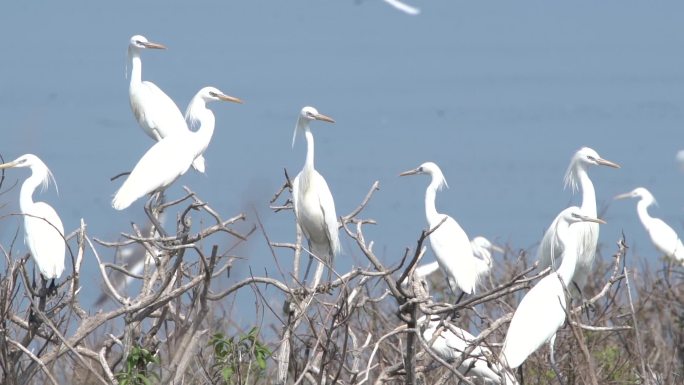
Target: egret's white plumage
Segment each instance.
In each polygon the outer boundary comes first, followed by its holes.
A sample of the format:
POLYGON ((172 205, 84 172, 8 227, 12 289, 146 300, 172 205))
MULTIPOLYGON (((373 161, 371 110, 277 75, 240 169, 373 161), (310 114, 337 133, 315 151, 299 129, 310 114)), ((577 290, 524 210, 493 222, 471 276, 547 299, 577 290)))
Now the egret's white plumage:
POLYGON ((656 202, 655 198, 646 188, 638 187, 630 192, 618 195, 614 199, 635 198, 639 198, 637 205, 637 213, 652 242, 658 251, 662 253, 666 256, 675 259, 680 263, 684 264, 684 246, 681 240, 675 231, 661 219, 650 216, 647 209, 656 202))
MULTIPOLYGON (((493 262, 492 256, 492 252, 495 251, 503 253, 505 251, 500 247, 493 244, 486 238, 481 236, 477 236, 470 241, 471 247, 476 260, 476 271, 478 272, 478 276, 480 277, 486 274, 491 270, 493 262)), ((439 263, 437 261, 429 263, 416 267, 415 274, 419 277, 425 277, 439 270, 439 263)), ((456 286, 456 282, 450 282, 450 285, 456 286)))
POLYGON ((478 268, 477 260, 474 256, 470 242, 466 234, 459 224, 450 216, 438 213, 435 206, 436 191, 447 185, 446 181, 440 168, 434 162, 426 162, 417 168, 401 173, 400 176, 404 176, 420 174, 426 174, 431 176, 431 182, 426 189, 425 200, 425 206, 427 221, 430 229, 438 228, 429 235, 430 243, 438 263, 449 279, 453 281, 464 293, 473 294, 478 281, 480 272, 478 268))
MULTIPOLYGON (((424 316, 418 319, 418 324, 423 330, 422 335, 425 340, 429 344, 441 324, 441 330, 433 343, 429 345, 439 357, 448 362, 463 360, 457 370, 477 384, 483 383, 489 385, 502 383, 502 375, 506 375, 496 364, 492 362, 493 354, 488 348, 479 345, 472 347, 473 343, 476 337, 466 331, 451 324, 447 325, 437 320, 426 321, 428 317, 424 316), (472 348, 472 349, 466 358, 462 360, 464 353, 472 348)), ((507 384, 517 383, 512 376, 507 375, 508 381, 507 384)))
POLYGON ((188 109, 196 121, 199 128, 196 132, 187 130, 163 138, 149 149, 138 162, 133 170, 116 194, 111 205, 118 210, 122 210, 144 195, 158 191, 162 191, 187 171, 195 159, 205 151, 211 140, 215 125, 215 118, 213 112, 207 107, 207 103, 220 100, 241 103, 240 99, 226 95, 214 87, 204 87, 193 98, 188 109))
MULTIPOLYGON (((616 168, 620 168, 618 164, 601 158, 595 150, 584 146, 574 154, 565 176, 565 186, 571 188, 574 193, 580 186, 582 190, 582 202, 580 208, 584 216, 597 217, 597 212, 595 190, 592 182, 587 173, 587 168, 592 165, 601 165, 616 168)), ((572 226, 572 231, 579 233, 579 256, 574 277, 574 281, 580 289, 584 286, 592 266, 597 246, 599 234, 599 225, 592 222, 583 222, 572 226)), ((557 241, 558 238, 554 231, 558 226, 557 222, 553 222, 544 235, 539 247, 537 256, 542 269, 551 266, 557 267, 561 262, 557 260, 563 252, 562 244, 557 241)))
MULTIPOLYGON (((130 38, 128 53, 131 69, 129 91, 130 105, 137 122, 148 136, 157 141, 173 134, 188 131, 188 126, 180 110, 170 97, 151 81, 142 81, 142 64, 140 55, 142 49, 166 49, 164 45, 148 41, 144 36, 136 35, 130 38)), ((199 171, 204 173, 204 159, 200 154, 193 163, 193 167, 199 171)))
POLYGON ((677 153, 675 158, 679 165, 680 169, 680 170, 684 171, 684 150, 679 150, 677 153))
POLYGON ((340 252, 340 244, 338 230, 338 224, 333 197, 324 178, 314 167, 314 138, 309 126, 312 120, 334 123, 333 119, 318 112, 315 108, 308 106, 301 110, 295 129, 292 143, 293 147, 298 132, 303 131, 307 144, 307 152, 304 167, 295 178, 292 184, 292 193, 294 209, 297 223, 308 241, 310 252, 332 266, 334 257, 340 252))
MULTIPOLYGON (((154 248, 148 250, 142 243, 136 242, 116 248, 115 252, 114 263, 123 268, 133 275, 141 275, 144 273, 145 265, 151 266, 155 266, 152 259, 153 255, 150 253, 154 252, 156 257, 160 256, 161 250, 154 248)), ((126 289, 133 281, 135 278, 118 270, 112 269, 108 274, 110 282, 115 290, 120 293, 126 289)), ((151 222, 141 229, 140 233, 147 237, 153 237, 160 236, 151 222)), ((110 296, 109 289, 103 286, 103 291, 95 302, 95 306, 101 306, 110 296)), ((166 218, 166 212, 164 211, 159 214, 158 221, 161 226, 163 226, 166 218)))
POLYGON ((419 15, 420 13, 420 9, 409 5, 399 0, 383 0, 387 3, 393 7, 409 15, 419 15))
POLYGON ((502 361, 507 363, 510 368, 516 368, 520 365, 545 342, 553 341, 556 333, 565 320, 566 299, 563 284, 569 286, 575 272, 581 247, 581 239, 582 233, 571 229, 584 222, 605 223, 601 220, 593 217, 586 216, 580 208, 573 206, 562 211, 553 222, 555 236, 554 243, 560 243, 562 251, 561 255, 562 261, 558 269, 543 278, 525 295, 515 312, 508 329, 501 355, 502 361))
POLYGON ((25 180, 21 188, 19 205, 24 219, 25 241, 42 275, 46 280, 59 278, 63 272, 66 246, 64 236, 64 230, 62 222, 56 211, 45 202, 34 202, 32 195, 40 184, 43 189, 47 187, 50 179, 54 179, 48 167, 36 156, 32 154, 25 154, 13 161, 0 165, 0 169, 19 167, 29 167, 32 172, 31 176, 25 180))

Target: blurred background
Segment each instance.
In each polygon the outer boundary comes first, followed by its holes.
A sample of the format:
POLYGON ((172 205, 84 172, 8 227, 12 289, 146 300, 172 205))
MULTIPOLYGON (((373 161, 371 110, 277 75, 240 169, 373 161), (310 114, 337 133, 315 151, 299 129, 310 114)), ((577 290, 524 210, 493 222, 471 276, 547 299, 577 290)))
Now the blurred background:
MULTIPOLYGON (((641 185, 651 190, 661 206, 650 210, 682 234, 684 178, 675 157, 681 148, 684 123, 684 35, 681 21, 684 5, 681 1, 642 2, 621 0, 560 2, 454 1, 412 1, 422 12, 412 17, 379 0, 347 1, 298 0, 285 2, 254 0, 246 1, 184 1, 52 2, 14 2, 4 5, 0 21, 3 51, 0 78, 0 107, 3 111, 0 151, 6 162, 28 152, 38 155, 53 171, 59 187, 34 197, 49 202, 60 214, 68 233, 84 218, 91 236, 110 241, 131 230, 130 222, 145 223, 142 199, 121 213, 112 209, 109 202, 123 181, 108 178, 131 169, 152 143, 133 119, 128 100, 127 48, 130 36, 140 34, 168 46, 166 51, 143 51, 143 79, 153 81, 175 100, 182 111, 199 88, 210 84, 245 101, 244 105, 213 103, 217 129, 206 153, 207 175, 190 171, 166 191, 169 199, 180 198, 185 184, 227 218, 243 211, 253 225, 257 212, 270 239, 281 242, 294 242, 294 219, 291 212, 272 213, 268 201, 283 183, 285 167, 293 178, 303 165, 307 145, 301 137, 292 149, 291 138, 299 109, 307 104, 336 119, 335 125, 313 124, 317 169, 325 176, 335 198, 338 215, 346 215, 360 203, 375 179, 381 186, 363 216, 375 218, 379 225, 366 229, 366 237, 375 241, 375 251, 389 264, 396 264, 426 226, 423 203, 427 178, 398 178, 398 173, 430 160, 440 164, 450 187, 437 195, 437 209, 454 217, 471 237, 483 235, 515 252, 526 248, 532 260, 543 232, 562 208, 580 202, 580 195, 563 189, 563 176, 573 153, 582 146, 591 146, 603 157, 621 164, 623 169, 590 169, 601 214, 609 223, 601 227, 600 247, 605 259, 624 230, 632 254, 659 265, 659 256, 637 219, 634 201, 612 201, 612 197, 641 185)), ((7 170, 0 197, 0 240, 7 250, 17 230, 21 236, 12 248, 13 258, 25 253, 20 217, 7 215, 18 212, 18 187, 9 188, 28 177, 28 170, 7 170)), ((263 235, 258 231, 234 253, 246 258, 236 263, 230 279, 239 279, 249 273, 279 276, 263 235)), ((339 269, 364 262, 347 236, 342 234, 343 255, 337 261, 339 269)), ((85 257, 83 286, 100 287, 93 255, 85 257)), ((279 250, 276 259, 285 273, 291 268, 292 252, 279 250)), ((100 293, 94 288, 83 293, 86 304, 100 293)), ((217 241, 230 245, 236 241, 228 236, 217 241)), ((112 250, 102 249, 103 258, 111 258, 112 250)))

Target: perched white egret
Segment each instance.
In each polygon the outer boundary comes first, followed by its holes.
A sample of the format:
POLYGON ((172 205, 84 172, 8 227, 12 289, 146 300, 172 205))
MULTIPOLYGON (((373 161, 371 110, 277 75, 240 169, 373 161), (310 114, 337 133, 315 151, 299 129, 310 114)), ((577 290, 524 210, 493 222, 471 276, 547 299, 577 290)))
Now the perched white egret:
POLYGON ((340 251, 340 244, 338 230, 338 224, 334 201, 327 183, 323 177, 314 167, 314 139, 309 125, 311 121, 316 120, 330 123, 334 123, 334 119, 319 113, 314 107, 306 106, 300 112, 293 136, 292 144, 293 148, 298 132, 303 131, 307 142, 307 152, 304 167, 295 178, 292 184, 292 193, 294 209, 297 223, 303 233, 308 240, 309 250, 312 254, 329 264, 332 270, 334 258, 340 251))
MULTIPOLYGON (((131 275, 126 274, 118 270, 111 269, 108 274, 110 282, 115 290, 120 293, 126 289, 135 279, 132 275, 139 276, 143 274, 146 265, 153 267, 155 266, 152 259, 152 252, 157 257, 161 255, 161 250, 154 248, 148 250, 142 243, 136 242, 116 248, 115 252, 114 263, 127 270, 131 275)), ((160 235, 156 230, 153 223, 149 222, 140 231, 145 237, 155 237, 160 235)), ((102 305, 110 296, 109 289, 103 286, 103 291, 95 302, 96 307, 102 305)), ((166 211, 159 213, 158 223, 163 226, 166 216, 166 211)))
POLYGON ((429 235, 430 243, 438 263, 450 281, 452 280, 464 293, 473 294, 479 278, 478 261, 473 252, 470 242, 466 234, 459 224, 450 216, 438 213, 435 206, 436 191, 448 186, 440 168, 434 162, 427 162, 414 169, 401 173, 400 176, 426 174, 431 176, 431 182, 426 189, 425 200, 425 208, 428 225, 431 229, 440 226, 429 235))
MULTIPOLYGON (((180 110, 171 98, 152 82, 148 81, 142 81, 142 64, 140 54, 142 49, 167 49, 164 45, 148 41, 144 36, 136 35, 130 38, 128 53, 131 69, 130 83, 129 88, 130 106, 137 121, 145 133, 153 139, 158 141, 167 136, 180 132, 188 131, 188 126, 180 110)), ((199 171, 204 173, 204 158, 200 154, 193 163, 193 167, 199 171)))
POLYGON ((66 246, 64 236, 64 230, 62 222, 56 211, 45 202, 34 202, 32 195, 40 184, 43 190, 49 185, 49 180, 54 178, 47 166, 36 156, 32 154, 25 154, 11 162, 0 164, 0 169, 20 167, 29 167, 32 173, 30 177, 26 179, 21 188, 19 205, 24 219, 25 242, 29 249, 42 275, 45 280, 53 279, 51 287, 54 287, 54 280, 60 277, 64 269, 64 262, 66 246))
POLYGON ((186 172, 196 158, 205 151, 211 140, 215 125, 215 118, 213 112, 207 107, 207 103, 214 101, 228 101, 238 103, 243 103, 240 99, 226 95, 214 87, 204 87, 193 98, 188 109, 190 113, 198 123, 199 129, 195 131, 186 130, 164 138, 151 147, 138 162, 133 170, 116 194, 112 202, 113 209, 122 210, 144 195, 163 190, 186 172))
POLYGON ((496 364, 492 362, 493 354, 488 348, 479 345, 472 347, 475 336, 464 330, 453 325, 439 322, 439 318, 427 321, 427 315, 418 319, 418 324, 423 330, 422 335, 428 344, 435 338, 434 342, 430 346, 439 357, 448 362, 462 359, 461 365, 456 369, 477 384, 482 383, 489 385, 502 383, 502 375, 507 377, 507 385, 518 383, 511 375, 506 373, 496 364), (472 348, 467 357, 463 360, 464 352, 472 348), (436 338, 434 336, 441 324, 441 331, 436 338), (484 381, 478 383, 477 379, 484 381))
MULTIPOLYGON (((595 190, 592 182, 587 173, 587 168, 592 165, 601 165, 616 168, 621 168, 618 164, 601 158, 595 150, 584 146, 576 152, 571 161, 565 176, 565 186, 571 188, 574 193, 580 186, 582 190, 582 202, 580 207, 583 215, 596 218, 597 212, 595 190)), ((592 222, 584 222, 573 226, 571 230, 581 234, 579 246, 579 256, 573 280, 579 289, 583 288, 592 266, 597 246, 599 234, 599 225, 592 222)), ((563 253, 562 244, 558 240, 555 230, 558 226, 554 221, 545 233, 539 247, 537 256, 542 269, 551 266, 557 267, 561 262, 556 260, 563 253)))
POLYGON ((494 252, 504 253, 506 251, 501 247, 494 244, 486 238, 482 236, 477 236, 470 241, 473 252, 473 254, 477 259, 478 273, 481 275, 490 271, 493 263, 492 254, 494 252))
POLYGON ((637 205, 637 213, 652 242, 658 251, 662 253, 667 257, 676 259, 680 263, 684 263, 684 246, 681 240, 675 231, 661 219, 652 217, 648 214, 648 208, 657 202, 653 196, 646 188, 639 187, 629 192, 615 196, 615 199, 634 198, 639 198, 637 205))
MULTIPOLYGON (((482 236, 477 236, 470 241, 473 253, 476 259, 476 270, 480 277, 488 273, 491 269, 493 263, 492 256, 492 252, 495 251, 502 253, 505 251, 500 247, 491 243, 488 239, 482 236)), ((425 277, 439 270, 439 263, 437 261, 429 263, 416 267, 415 273, 420 277, 425 277)), ((456 286, 456 282, 450 282, 450 285, 456 286)))
POLYGON ((573 206, 561 211, 553 222, 554 226, 555 242, 560 243, 563 251, 561 255, 562 261, 558 269, 541 279, 523 298, 513 316, 506 336, 500 358, 511 368, 516 368, 520 365, 545 342, 553 343, 557 331, 566 319, 566 301, 563 283, 568 287, 574 275, 582 245, 582 234, 571 229, 583 222, 606 223, 599 219, 585 215, 580 208, 573 206))

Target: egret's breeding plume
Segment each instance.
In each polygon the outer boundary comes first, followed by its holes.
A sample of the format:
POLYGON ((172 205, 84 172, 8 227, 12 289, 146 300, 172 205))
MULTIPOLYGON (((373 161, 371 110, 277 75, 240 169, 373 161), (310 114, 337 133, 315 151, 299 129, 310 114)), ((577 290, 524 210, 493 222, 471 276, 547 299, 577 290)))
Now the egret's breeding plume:
POLYGON ((427 188, 425 196, 425 208, 427 220, 430 230, 435 229, 429 236, 431 246, 439 265, 445 273, 450 282, 454 282, 465 293, 470 294, 474 292, 479 278, 478 261, 473 254, 470 242, 465 232, 455 220, 447 215, 438 213, 435 206, 436 191, 447 185, 446 181, 439 167, 434 162, 426 162, 417 168, 401 173, 400 176, 426 174, 431 176, 431 182, 427 188))
POLYGON ((334 258, 340 251, 340 244, 338 230, 338 224, 334 201, 328 185, 323 177, 314 167, 314 139, 310 127, 310 122, 314 120, 331 123, 335 123, 333 119, 318 112, 315 108, 308 106, 302 109, 298 118, 293 137, 292 145, 294 145, 297 134, 303 131, 307 144, 307 152, 304 167, 292 182, 292 192, 294 208, 297 224, 307 239, 310 253, 329 264, 332 270, 334 258))
MULTIPOLYGON (((596 199, 594 186, 587 172, 588 166, 599 165, 615 168, 621 168, 618 164, 601 158, 595 150, 584 146, 574 154, 565 176, 565 186, 571 188, 574 193, 580 186, 582 191, 582 202, 580 208, 583 215, 590 217, 597 217, 596 199)), ((578 288, 582 289, 591 270, 599 238, 599 225, 593 222, 584 222, 573 226, 571 231, 578 232, 579 246, 579 255, 574 277, 574 281, 578 288)), ((563 254, 563 245, 557 241, 558 237, 555 231, 558 224, 554 221, 545 233, 538 249, 538 259, 542 269, 551 266, 558 267, 561 262, 557 259, 563 254)))
POLYGON ((32 173, 30 177, 26 179, 21 188, 19 205, 24 219, 25 241, 43 277, 47 280, 52 279, 51 287, 54 287, 54 280, 60 277, 64 269, 64 263, 66 244, 65 244, 63 224, 57 213, 51 206, 44 202, 34 202, 32 195, 40 184, 44 190, 48 186, 49 180, 54 178, 46 165, 36 156, 32 154, 25 154, 11 162, 0 164, 0 169, 20 167, 29 167, 32 173))
POLYGON ((660 219, 651 217, 648 212, 648 208, 652 205, 656 203, 656 201, 652 194, 646 188, 640 187, 630 192, 618 195, 614 199, 634 198, 638 198, 637 209, 638 216, 656 249, 667 257, 676 259, 680 263, 684 264, 684 246, 677 234, 670 226, 660 219))
POLYGON ((164 138, 151 147, 138 162, 122 186, 117 192, 112 202, 113 209, 122 210, 126 208, 136 200, 149 193, 162 191, 187 171, 195 159, 205 151, 211 140, 215 125, 215 118, 213 112, 207 107, 207 103, 214 101, 226 101, 238 103, 243 103, 240 99, 226 95, 214 87, 205 87, 200 90, 192 100, 188 109, 189 115, 194 117, 196 124, 199 128, 195 131, 186 130, 164 138))
POLYGON ((554 242, 560 243, 562 251, 562 261, 557 270, 544 277, 525 295, 515 312, 508 329, 501 355, 510 368, 516 368, 520 365, 545 342, 553 343, 557 331, 563 323, 566 317, 566 300, 564 286, 569 286, 575 272, 581 247, 583 233, 576 231, 572 231, 572 228, 584 222, 601 223, 606 223, 599 219, 585 215, 580 208, 573 206, 562 211, 553 221, 555 238, 554 242))
POLYGON ((494 363, 489 361, 493 356, 492 352, 488 349, 479 345, 473 346, 476 337, 464 330, 453 325, 441 322, 437 316, 428 322, 427 315, 418 319, 418 325, 423 329, 422 336, 437 355, 447 362, 462 362, 457 370, 476 384, 503 384, 502 377, 505 376, 507 380, 506 384, 510 385, 518 383, 513 377, 494 363), (463 357, 466 351, 470 352, 465 358, 463 357))
MULTIPOLYGON (((504 249, 491 243, 488 239, 482 236, 477 236, 470 241, 473 254, 475 257, 476 269, 479 277, 489 273, 493 265, 492 252, 496 251, 497 252, 504 253, 504 249)), ((439 263, 437 261, 429 263, 416 267, 415 273, 419 277, 425 277, 439 270, 439 263)), ((455 282, 450 282, 450 285, 457 286, 455 282)))
MULTIPOLYGON (((136 35, 130 38, 128 53, 131 71, 129 90, 130 106, 137 121, 146 134, 156 141, 173 134, 187 131, 188 127, 182 113, 172 99, 151 81, 142 81, 142 64, 140 54, 142 49, 166 49, 164 45, 148 41, 144 36, 136 35)), ((192 165, 199 171, 204 173, 204 159, 201 154, 192 165)))

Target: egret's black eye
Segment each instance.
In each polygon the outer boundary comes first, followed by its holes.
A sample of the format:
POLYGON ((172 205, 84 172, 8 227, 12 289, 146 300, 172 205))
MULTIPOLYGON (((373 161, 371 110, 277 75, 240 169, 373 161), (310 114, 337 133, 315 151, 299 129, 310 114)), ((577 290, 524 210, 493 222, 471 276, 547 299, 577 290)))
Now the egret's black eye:
POLYGON ((214 91, 209 91, 209 95, 213 97, 217 97, 218 96, 217 93, 213 92, 214 91))
POLYGON ((422 166, 418 168, 419 173, 420 172, 423 172, 424 170, 422 166))
POLYGON ((596 161, 596 158, 590 155, 586 157, 589 158, 587 159, 594 161, 596 161))

